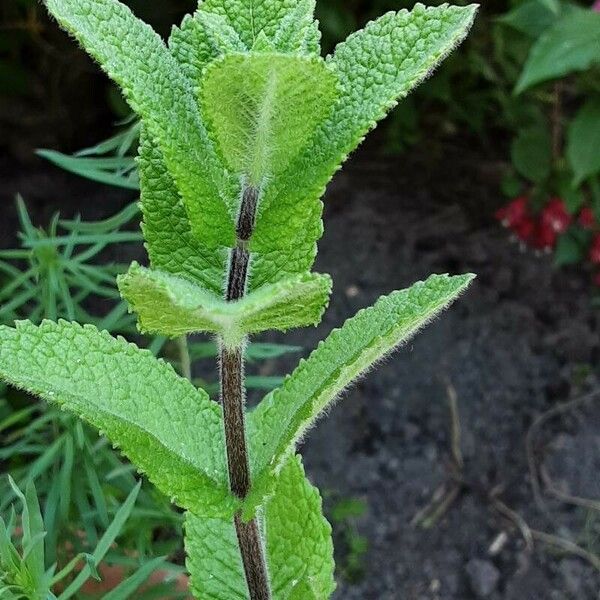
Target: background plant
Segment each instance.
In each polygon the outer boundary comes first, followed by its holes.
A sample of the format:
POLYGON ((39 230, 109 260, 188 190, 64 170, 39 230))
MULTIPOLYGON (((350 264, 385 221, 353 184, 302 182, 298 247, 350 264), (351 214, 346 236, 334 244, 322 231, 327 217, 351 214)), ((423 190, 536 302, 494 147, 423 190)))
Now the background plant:
POLYGON ((556 250, 556 260, 559 265, 575 263, 587 259, 597 264, 600 239, 596 234, 600 203, 599 162, 596 147, 600 135, 599 88, 597 83, 600 63, 600 14, 588 5, 584 7, 570 2, 532 0, 518 5, 500 19, 500 26, 509 29, 518 49, 510 59, 513 66, 514 97, 521 102, 521 110, 514 113, 513 124, 515 131, 511 152, 514 174, 505 180, 506 194, 519 196, 499 211, 498 216, 507 227, 511 228, 522 242, 541 250, 556 250))
MULTIPOLYGON (((63 567, 74 556, 92 552, 136 485, 135 472, 97 432, 58 408, 42 402, 33 405, 27 394, 3 388, 0 398, 0 431, 3 443, 0 453, 0 515, 7 515, 19 489, 10 483, 8 472, 22 487, 35 479, 44 522, 44 555, 48 566, 56 562, 63 567)), ((116 244, 141 240, 140 233, 121 230, 138 211, 133 204, 104 222, 63 221, 56 214, 47 231, 34 227, 23 201, 19 197, 17 205, 21 228, 21 248, 0 251, 0 272, 4 280, 0 289, 0 317, 5 324, 29 316, 35 323, 47 318, 68 318, 93 323, 104 329, 130 335, 135 333, 135 320, 130 316, 114 285, 114 276, 124 268, 112 263, 96 264, 95 259, 112 250, 116 244)), ((109 550, 110 563, 122 563, 126 573, 140 563, 162 554, 172 555, 179 550, 178 534, 181 530, 181 518, 163 497, 149 485, 136 492, 137 502, 128 512, 129 519, 121 521, 118 529, 121 551, 109 550), (156 540, 156 533, 162 531, 161 540, 156 540)), ((149 346, 159 352, 165 341, 157 338, 149 346)), ((179 572, 175 566, 165 563, 163 567, 179 572)))
POLYGON ((153 270, 135 264, 118 280, 121 292, 136 313, 141 331, 177 338, 202 330, 218 336, 221 371, 221 406, 146 351, 88 325, 45 321, 38 327, 26 321, 2 330, 0 371, 10 382, 70 409, 106 433, 160 489, 186 510, 186 543, 194 592, 202 597, 271 597, 326 598, 334 588, 330 528, 321 514, 319 494, 306 479, 294 445, 319 415, 352 380, 424 325, 466 288, 473 276, 436 276, 383 298, 332 333, 284 383, 248 414, 247 431, 244 422, 244 349, 247 336, 271 329, 282 330, 319 322, 332 288, 329 277, 310 272, 322 228, 320 195, 339 164, 396 101, 407 94, 467 33, 475 8, 442 7, 387 14, 341 44, 326 62, 319 57, 319 34, 313 18, 314 2, 277 3, 249 13, 246 4, 229 13, 219 1, 204 3, 172 33, 168 49, 154 33, 116 0, 85 3, 63 0, 47 0, 48 8, 109 71, 143 121, 139 157, 144 235, 153 270))

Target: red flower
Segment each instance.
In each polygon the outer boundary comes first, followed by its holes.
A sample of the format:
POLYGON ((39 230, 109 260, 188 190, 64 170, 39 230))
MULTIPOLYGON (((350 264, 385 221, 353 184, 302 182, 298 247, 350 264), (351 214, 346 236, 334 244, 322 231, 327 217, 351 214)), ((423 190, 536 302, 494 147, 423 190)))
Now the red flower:
POLYGON ((578 219, 578 224, 585 229, 591 229, 595 226, 596 222, 595 216, 593 211, 590 206, 586 206, 581 209, 578 219))
POLYGON ((511 227, 515 233, 518 239, 527 244, 531 243, 535 235, 536 231, 536 223, 533 218, 527 215, 525 216, 511 227))
POLYGON ((593 239, 589 252, 589 259, 592 263, 596 264, 600 264, 600 234, 596 234, 593 239))
POLYGON ((541 214, 541 221, 553 229, 557 233, 564 233, 570 225, 572 219, 571 215, 567 212, 564 201, 559 198, 552 198, 544 208, 541 214))
POLYGON ((556 230, 548 223, 541 219, 536 225, 534 233, 531 240, 531 245, 535 248, 541 250, 551 249, 555 246, 558 234, 556 230))
POLYGON ((496 211, 495 216, 504 226, 516 230, 516 226, 527 217, 528 211, 528 198, 525 196, 521 196, 513 199, 507 204, 496 211))

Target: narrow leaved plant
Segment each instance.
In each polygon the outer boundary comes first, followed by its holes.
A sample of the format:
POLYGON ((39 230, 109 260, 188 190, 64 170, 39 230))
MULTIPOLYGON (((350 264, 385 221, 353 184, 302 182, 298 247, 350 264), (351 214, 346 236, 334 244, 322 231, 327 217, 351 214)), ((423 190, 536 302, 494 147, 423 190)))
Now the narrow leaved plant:
POLYGON ((408 94, 464 38, 474 18, 475 7, 440 6, 388 13, 345 40, 326 60, 320 57, 320 33, 313 15, 315 0, 206 0, 171 33, 168 44, 117 0, 44 0, 51 14, 76 38, 118 84, 142 123, 139 159, 143 228, 151 269, 134 263, 118 284, 144 332, 174 337, 199 332, 211 332, 219 341, 221 397, 218 403, 148 352, 93 327, 64 322, 22 323, 0 329, 0 375, 12 384, 71 410, 102 431, 155 485, 186 511, 186 546, 193 593, 203 600, 326 599, 334 589, 331 529, 322 515, 320 494, 307 480, 295 445, 351 382, 425 325, 465 289, 473 277, 438 275, 382 298, 337 329, 252 411, 244 408, 244 348, 250 334, 318 324, 328 303, 332 283, 328 276, 311 272, 321 231, 322 196, 325 186, 352 150, 398 100, 408 94))

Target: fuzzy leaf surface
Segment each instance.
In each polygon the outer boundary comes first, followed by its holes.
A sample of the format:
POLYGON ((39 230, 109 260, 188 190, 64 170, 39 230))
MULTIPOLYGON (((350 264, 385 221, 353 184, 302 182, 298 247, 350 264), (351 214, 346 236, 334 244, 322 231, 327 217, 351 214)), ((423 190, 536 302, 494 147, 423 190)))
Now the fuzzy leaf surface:
POLYGON ((314 13, 316 4, 316 0, 299 0, 295 8, 285 15, 273 37, 273 44, 277 51, 282 52, 309 54, 318 56, 320 53, 320 33, 314 19, 314 13))
POLYGON ((199 87, 203 70, 209 63, 219 57, 218 49, 213 44, 198 15, 199 11, 193 15, 186 15, 179 27, 173 27, 168 43, 169 49, 175 58, 184 74, 188 80, 190 87, 196 91, 199 87))
POLYGON ((66 30, 70 32, 99 63, 111 78, 120 85, 132 109, 141 116, 150 136, 158 143, 169 171, 177 183, 197 237, 207 246, 230 245, 234 240, 234 224, 225 198, 224 171, 204 128, 192 89, 177 62, 156 33, 147 25, 135 17, 128 7, 116 0, 44 0, 50 12, 66 30))
POLYGON ((222 292, 227 256, 226 250, 219 248, 206 248, 193 236, 186 211, 176 186, 165 164, 160 148, 153 144, 142 127, 139 152, 138 165, 140 175, 142 222, 145 244, 152 266, 156 269, 188 278, 199 283, 209 290, 218 294, 222 292))
POLYGON ((0 327, 0 377, 15 386, 63 407, 76 414, 103 432, 163 492, 183 507, 204 515, 228 515, 235 509, 235 502, 229 493, 220 408, 203 391, 195 389, 190 382, 178 376, 171 366, 157 359, 148 351, 142 350, 120 338, 114 338, 90 325, 81 326, 74 323, 44 321, 38 328, 26 320, 16 323, 16 328, 0 327))
POLYGON ((249 50, 260 51, 299 52, 317 56, 320 52, 320 34, 317 24, 313 19, 314 7, 314 0, 303 0, 299 3, 294 0, 260 2, 241 0, 228 1, 222 0, 208 0, 201 3, 195 14, 186 16, 179 27, 174 27, 169 40, 169 47, 194 88, 199 87, 205 67, 228 51, 244 52, 249 50))
POLYGON ((209 66, 204 76, 201 95, 202 111, 209 124, 209 129, 222 153, 225 162, 232 171, 246 177, 252 185, 259 188, 266 178, 277 177, 307 144, 319 124, 329 115, 337 94, 336 77, 322 59, 270 53, 259 53, 250 55, 229 55, 209 66))
POLYGON ((235 302, 228 302, 186 279, 175 277, 163 272, 150 270, 133 263, 127 274, 118 277, 118 285, 122 295, 128 302, 132 310, 138 314, 140 328, 143 332, 158 333, 173 337, 199 331, 218 333, 224 337, 225 343, 238 344, 245 335, 272 329, 284 331, 291 328, 319 323, 327 304, 331 290, 330 276, 310 273, 294 277, 260 289, 235 302))
MULTIPOLYGON (((322 514, 321 498, 317 489, 306 479, 300 456, 290 456, 283 467, 273 495, 265 504, 262 520, 262 530, 274 600, 289 600, 295 598, 309 600, 311 596, 299 596, 299 589, 312 589, 313 597, 321 599, 329 598, 335 587, 333 576, 334 567, 331 527, 322 514)), ((232 521, 220 519, 204 519, 188 513, 186 517, 186 549, 188 556, 187 566, 191 574, 192 589, 198 597, 208 600, 247 600, 248 594, 234 527, 232 521)))
POLYGON ((210 12, 202 5, 194 15, 186 15, 179 27, 174 27, 169 40, 169 47, 195 91, 199 88, 204 68, 211 62, 222 56, 226 52, 244 52, 248 50, 238 34, 227 19, 223 15, 210 12))
POLYGON ((391 12, 372 22, 337 46, 334 54, 327 59, 327 65, 337 73, 340 83, 339 97, 329 119, 320 127, 306 151, 300 154, 279 177, 273 179, 265 189, 254 235, 250 247, 256 254, 253 265, 251 286, 257 287, 294 272, 310 270, 316 255, 316 243, 322 233, 321 218, 322 206, 320 200, 326 185, 339 167, 380 119, 426 77, 465 37, 474 19, 475 7, 440 6, 428 8, 418 4, 410 11, 391 12))
POLYGON ((333 331, 291 375, 286 378, 282 387, 269 394, 249 415, 248 425, 254 485, 249 506, 260 504, 262 498, 275 478, 278 469, 296 443, 327 408, 349 384, 369 370, 373 364, 410 338, 421 328, 435 317, 464 291, 473 279, 472 275, 454 276, 434 275, 423 282, 418 282, 409 288, 381 298, 371 307, 360 311, 339 329, 333 331))
POLYGON ((267 38, 272 39, 279 28, 282 21, 297 8, 298 0, 204 0, 201 5, 201 9, 207 11, 221 15, 226 18, 231 26, 235 29, 247 48, 252 48, 259 34, 263 32, 267 38))

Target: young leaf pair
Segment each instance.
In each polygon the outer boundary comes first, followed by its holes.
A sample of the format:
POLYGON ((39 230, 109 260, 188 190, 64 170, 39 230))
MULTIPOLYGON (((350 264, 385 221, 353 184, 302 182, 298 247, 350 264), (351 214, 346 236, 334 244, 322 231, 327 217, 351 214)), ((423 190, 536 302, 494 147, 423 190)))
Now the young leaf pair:
POLYGON ((144 234, 152 269, 134 264, 118 284, 144 330, 176 337, 199 331, 216 334, 221 346, 221 405, 151 354, 87 325, 45 322, 38 328, 24 321, 0 330, 0 375, 9 382, 71 410, 104 432, 161 490, 187 511, 186 546, 194 594, 203 599, 327 599, 335 589, 330 527, 322 515, 319 493, 307 480, 295 448, 298 441, 347 385, 432 319, 466 288, 473 277, 437 275, 383 298, 333 332, 286 380, 251 412, 244 409, 243 356, 246 336, 271 329, 282 330, 319 323, 331 291, 330 277, 310 272, 323 226, 321 197, 329 179, 372 127, 464 38, 476 9, 443 6, 388 13, 348 38, 326 60, 320 57, 318 25, 314 19, 314 0, 207 0, 172 33, 167 45, 117 0, 45 0, 50 11, 121 86, 125 97, 142 120, 139 164, 144 234))

